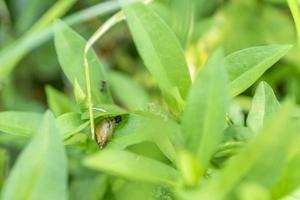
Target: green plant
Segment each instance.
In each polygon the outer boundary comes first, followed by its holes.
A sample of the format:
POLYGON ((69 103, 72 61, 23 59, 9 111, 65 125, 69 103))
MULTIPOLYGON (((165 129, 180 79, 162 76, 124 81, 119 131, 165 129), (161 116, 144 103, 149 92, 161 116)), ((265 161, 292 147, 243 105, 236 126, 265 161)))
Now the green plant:
MULTIPOLYGON (((11 134, 29 141, 14 165, 2 191, 2 199, 67 199, 108 199, 207 199, 211 200, 228 199, 279 199, 291 195, 300 185, 300 176, 298 168, 300 164, 300 151, 298 144, 300 137, 298 133, 300 126, 299 108, 290 96, 281 103, 277 99, 271 86, 262 80, 257 87, 250 106, 246 109, 247 115, 246 119, 238 120, 244 114, 240 109, 237 114, 231 110, 237 102, 242 105, 243 99, 237 98, 255 83, 268 70, 291 50, 292 45, 267 45, 250 47, 227 54, 225 50, 220 47, 209 53, 208 58, 196 73, 191 73, 183 49, 188 37, 188 27, 182 32, 175 32, 161 16, 151 9, 152 4, 147 5, 142 2, 125 3, 120 0, 122 8, 121 17, 110 26, 125 18, 138 52, 148 70, 155 80, 160 90, 158 94, 159 100, 151 104, 150 95, 145 89, 125 75, 108 68, 100 60, 94 50, 89 48, 95 42, 89 43, 62 21, 56 20, 54 26, 54 39, 57 56, 62 70, 72 86, 73 94, 72 98, 50 86, 46 87, 47 102, 50 110, 44 114, 29 112, 6 111, 0 113, 0 131, 11 134), (95 127, 105 120, 116 119, 120 118, 121 122, 109 121, 114 135, 101 150, 94 141, 95 127), (70 184, 68 188, 68 175, 70 184)), ((0 156, 4 162, 6 154, 0 156)), ((100 37, 92 37, 93 42, 100 37)), ((21 146, 25 142, 20 138, 21 146)), ((190 9, 188 3, 185 8, 190 9)))

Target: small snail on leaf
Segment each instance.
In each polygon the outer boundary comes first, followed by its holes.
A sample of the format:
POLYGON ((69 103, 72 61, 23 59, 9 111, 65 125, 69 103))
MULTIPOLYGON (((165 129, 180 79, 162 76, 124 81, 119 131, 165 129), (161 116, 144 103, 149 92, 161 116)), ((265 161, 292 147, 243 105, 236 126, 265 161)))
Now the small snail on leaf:
POLYGON ((99 147, 102 149, 108 141, 109 140, 112 138, 113 132, 116 125, 121 122, 122 118, 119 116, 115 117, 107 118, 101 121, 96 125, 95 132, 95 139, 99 147))

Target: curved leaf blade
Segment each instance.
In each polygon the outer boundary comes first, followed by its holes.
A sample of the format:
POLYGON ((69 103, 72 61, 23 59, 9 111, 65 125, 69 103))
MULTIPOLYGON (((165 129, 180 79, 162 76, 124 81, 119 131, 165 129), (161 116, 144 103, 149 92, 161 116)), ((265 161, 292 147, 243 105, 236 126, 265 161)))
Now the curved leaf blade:
POLYGON ((225 58, 225 67, 228 73, 230 84, 230 96, 234 97, 241 93, 248 88, 268 69, 278 61, 291 49, 291 45, 269 45, 267 46, 262 46, 247 48, 233 53, 229 55, 225 58))
POLYGON ((140 2, 131 4, 125 4, 124 2, 120 1, 122 5, 127 21, 129 28, 139 52, 144 61, 145 65, 155 78, 161 89, 168 99, 172 99, 180 103, 179 97, 175 95, 177 89, 180 97, 184 99, 187 95, 191 81, 187 65, 182 48, 175 34, 161 18, 147 6, 140 2))
POLYGON ((167 165, 155 160, 126 151, 120 150, 106 149, 94 155, 92 155, 84 159, 84 165, 90 168, 97 170, 103 171, 107 173, 119 176, 122 176, 129 179, 162 184, 174 185, 176 179, 178 175, 177 171, 173 168, 167 165))

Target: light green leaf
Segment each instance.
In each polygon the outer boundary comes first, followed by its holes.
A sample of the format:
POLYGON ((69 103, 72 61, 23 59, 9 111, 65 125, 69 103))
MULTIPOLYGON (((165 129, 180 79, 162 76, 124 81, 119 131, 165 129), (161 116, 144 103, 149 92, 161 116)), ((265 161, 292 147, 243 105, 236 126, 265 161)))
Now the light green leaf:
POLYGON ((0 149, 0 187, 1 191, 4 183, 5 183, 6 179, 6 175, 8 172, 9 161, 10 161, 8 152, 6 150, 2 149, 0 149))
POLYGON ((253 100, 252 106, 249 112, 247 120, 247 126, 251 128, 253 132, 258 132, 263 126, 266 120, 279 109, 280 105, 271 87, 265 82, 261 82, 258 87, 255 93, 253 100))
MULTIPOLYGON (((299 168, 300 164, 300 158, 299 143, 300 141, 299 134, 294 135, 296 136, 293 140, 290 145, 292 148, 290 149, 294 148, 294 151, 288 152, 290 153, 285 156, 289 157, 289 162, 285 165, 284 170, 280 179, 276 185, 271 189, 272 196, 273 198, 271 199, 279 199, 294 192, 295 190, 299 189, 300 183, 300 172, 299 168)), ((300 129, 294 128, 295 132, 300 129)))
POLYGON ((172 14, 173 21, 172 22, 172 26, 182 45, 184 48, 187 44, 191 33, 191 29, 193 26, 194 14, 195 2, 192 0, 184 0, 186 1, 179 0, 175 0, 171 2, 172 14))
MULTIPOLYGON (((29 112, 18 112, 9 111, 5 112, 0 112, 0 131, 17 136, 32 137, 38 128, 42 120, 42 114, 29 112)), ((81 118, 81 113, 65 113, 57 118, 56 121, 63 138, 66 139, 71 136, 85 129, 89 125, 89 121, 83 120, 81 118)))
POLYGON ((300 14, 299 1, 295 0, 287 0, 288 5, 292 14, 295 24, 297 32, 298 38, 298 42, 300 45, 300 14))
POLYGON ((106 176, 101 175, 96 177, 86 178, 75 179, 72 183, 70 189, 70 195, 69 199, 74 200, 97 200, 104 199, 104 196, 106 191, 108 187, 108 180, 106 176))
POLYGON ((225 67, 228 73, 230 84, 230 96, 234 97, 241 93, 251 86, 262 74, 279 60, 291 49, 291 45, 270 45, 268 46, 263 46, 253 47, 241 50, 231 54, 225 58, 225 67))
POLYGON ((71 99, 61 92, 57 90, 51 86, 47 86, 46 89, 46 93, 48 105, 49 107, 56 116, 59 116, 65 113, 72 112, 76 111, 76 107, 74 103, 74 102, 71 101, 71 99))
POLYGON ((20 136, 30 137, 36 131, 40 124, 42 119, 42 114, 29 112, 21 112, 7 111, 5 112, 0 112, 0 131, 11 134, 15 135, 20 136))
POLYGON ((116 128, 113 139, 108 143, 107 148, 124 149, 129 146, 136 144, 142 143, 148 141, 155 143, 165 156, 171 161, 175 163, 176 159, 176 152, 175 148, 176 142, 172 140, 171 136, 175 137, 180 134, 179 131, 180 130, 178 125, 170 120, 165 120, 160 117, 154 116, 145 116, 133 114, 130 114, 127 119, 124 119, 124 125, 120 123, 120 128, 116 128))
POLYGON ((59 130, 56 125, 54 116, 48 111, 44 116, 43 120, 38 131, 24 150, 19 157, 12 170, 4 188, 1 199, 6 200, 22 200, 26 199, 37 200, 41 200, 66 199, 67 195, 66 193, 67 187, 67 168, 66 157, 60 135, 59 130))
POLYGON ((175 169, 167 165, 152 159, 126 151, 109 149, 105 149, 100 152, 94 155, 89 156, 84 159, 84 165, 90 168, 106 172, 106 173, 127 178, 131 180, 137 180, 141 181, 157 183, 170 185, 174 185, 177 177, 178 173, 175 169))
POLYGON ((118 100, 121 101, 122 105, 123 105, 130 110, 134 111, 135 110, 141 109, 146 107, 150 101, 150 97, 142 87, 130 77, 120 73, 116 72, 110 72, 110 79, 112 90, 113 93, 118 100))
MULTIPOLYGON (((59 61, 62 68, 65 74, 70 81, 74 85, 76 80, 80 89, 87 95, 87 89, 84 68, 84 49, 86 42, 83 38, 61 21, 56 21, 55 26, 55 45, 58 56, 59 61)), ((112 103, 112 100, 106 75, 103 67, 99 61, 96 54, 93 50, 90 50, 87 56, 89 61, 90 67, 90 73, 92 96, 95 104, 108 103, 112 103), (101 85, 105 83, 106 90, 102 92, 100 91, 101 85)))
POLYGON ((89 121, 83 120, 81 118, 81 114, 79 113, 65 113, 57 118, 56 121, 60 130, 60 132, 63 134, 63 138, 66 139, 75 134, 80 132, 85 129, 89 125, 89 121))
POLYGON ((213 154, 222 138, 222 132, 225 127, 225 118, 229 103, 227 78, 226 76, 226 72, 223 66, 223 53, 219 50, 213 54, 204 67, 199 73, 189 94, 182 119, 182 129, 183 133, 186 138, 186 144, 189 150, 190 150, 196 154, 200 161, 201 168, 205 169, 208 165, 212 154, 213 154))
POLYGON ((180 98, 184 99, 187 95, 189 87, 191 83, 189 72, 182 48, 174 33, 160 17, 148 7, 142 3, 124 4, 124 2, 120 1, 124 10, 129 28, 139 52, 144 61, 146 66, 155 78, 164 94, 165 94, 168 101, 173 107, 172 108, 178 111, 182 103, 180 98))
POLYGON ((241 181, 248 181, 257 183, 267 187, 269 187, 278 181, 279 176, 286 159, 286 155, 288 152, 290 143, 293 133, 290 129, 291 121, 291 115, 293 107, 289 104, 286 104, 272 117, 261 132, 251 141, 244 147, 238 155, 230 160, 220 174, 209 182, 197 195, 198 198, 205 199, 215 200, 223 199, 231 192, 232 192, 241 181))

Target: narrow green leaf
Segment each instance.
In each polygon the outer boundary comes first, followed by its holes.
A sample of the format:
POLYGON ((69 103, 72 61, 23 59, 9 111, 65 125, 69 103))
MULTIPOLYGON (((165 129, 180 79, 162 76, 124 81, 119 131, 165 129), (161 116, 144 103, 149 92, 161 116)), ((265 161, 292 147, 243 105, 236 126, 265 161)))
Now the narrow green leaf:
POLYGON ((137 180, 141 181, 157 183, 170 185, 174 185, 178 175, 177 171, 173 168, 167 165, 152 159, 142 156, 126 151, 109 149, 106 149, 96 154, 91 156, 84 159, 84 165, 90 168, 97 170, 103 171, 110 174, 127 178, 131 180, 137 180))
POLYGON ((199 159, 201 167, 205 168, 208 166, 211 155, 216 149, 222 138, 222 132, 225 127, 225 118, 229 103, 227 78, 225 69, 223 65, 223 53, 219 50, 212 55, 196 79, 188 97, 182 119, 182 129, 188 149, 195 153, 199 159))
POLYGON ((194 15, 195 2, 192 0, 184 0, 186 1, 179 0, 175 0, 171 2, 173 22, 173 27, 177 36, 178 36, 183 47, 185 47, 187 44, 191 33, 191 29, 193 25, 194 15))
POLYGON ((150 101, 150 97, 142 87, 130 77, 124 74, 116 72, 110 72, 110 80, 113 94, 125 107, 132 111, 144 108, 148 105, 150 101))
MULTIPOLYGON (((87 95, 87 89, 85 76, 84 69, 84 49, 86 42, 83 38, 61 21, 57 21, 55 24, 55 45, 58 56, 59 61, 62 68, 69 81, 74 85, 76 80, 78 83, 78 85, 83 92, 87 95)), ((99 61, 96 54, 93 50, 90 50, 87 56, 89 61, 90 67, 92 97, 95 104, 107 103, 111 103, 112 101, 106 74, 103 67, 99 61), (105 85, 106 90, 101 92, 101 85, 105 85)))
POLYGON ((174 33, 162 19, 154 12, 151 9, 140 2, 131 4, 124 4, 124 2, 120 1, 123 7, 130 30, 138 50, 145 63, 146 66, 155 78, 166 97, 173 105, 173 109, 176 103, 180 106, 181 102, 180 97, 184 99, 187 95, 189 87, 191 83, 189 72, 182 48, 174 33))
POLYGON ((300 14, 299 1, 295 0, 287 0, 288 5, 292 14, 295 24, 297 32, 298 40, 299 45, 300 43, 300 14))
POLYGON ((66 193, 67 187, 67 168, 66 157, 60 135, 59 130, 56 125, 54 116, 48 111, 44 116, 42 123, 38 131, 27 146, 23 151, 15 164, 3 190, 1 199, 6 200, 22 200, 26 199, 37 200, 44 199, 42 200, 66 199, 67 195, 66 193))
POLYGON ((36 131, 40 124, 42 119, 42 115, 38 113, 24 112, 5 111, 7 112, 0 112, 0 131, 11 134, 15 135, 20 136, 30 137, 36 131))
POLYGON ((8 172, 9 161, 10 161, 9 155, 7 151, 8 150, 0 149, 0 188, 2 191, 3 184, 4 184, 6 180, 6 176, 8 172))
POLYGON ((266 120, 279 109, 280 105, 276 98, 276 97, 271 87, 265 82, 261 82, 258 87, 255 93, 255 95, 253 99, 252 106, 249 112, 247 120, 247 126, 251 128, 253 132, 258 132, 263 126, 266 120))
POLYGON ((214 179, 209 182, 197 195, 200 199, 208 199, 215 200, 223 199, 242 181, 248 181, 264 185, 262 186, 269 187, 276 182, 277 182, 288 152, 290 143, 293 133, 289 128, 291 124, 291 115, 293 107, 289 104, 286 104, 272 117, 261 132, 250 142, 241 151, 238 155, 230 160, 220 174, 214 179))
POLYGON ((263 46, 253 47, 241 50, 229 55, 225 59, 225 67, 228 73, 230 84, 230 96, 234 97, 241 93, 251 86, 262 74, 279 60, 291 49, 291 45, 270 45, 268 46, 263 46))
POLYGON ((74 103, 74 102, 71 101, 71 99, 61 92, 57 90, 51 86, 47 86, 46 89, 46 93, 48 105, 49 107, 56 116, 59 116, 65 113, 72 112, 76 111, 76 107, 74 103))
POLYGON ((60 1, 59 1, 50 8, 34 25, 30 30, 29 33, 39 32, 51 24, 55 20, 61 16, 62 16, 75 4, 77 0, 62 0, 60 1))

